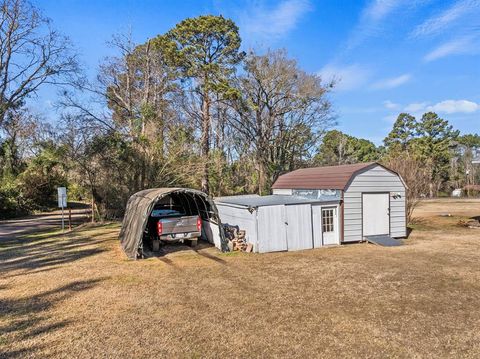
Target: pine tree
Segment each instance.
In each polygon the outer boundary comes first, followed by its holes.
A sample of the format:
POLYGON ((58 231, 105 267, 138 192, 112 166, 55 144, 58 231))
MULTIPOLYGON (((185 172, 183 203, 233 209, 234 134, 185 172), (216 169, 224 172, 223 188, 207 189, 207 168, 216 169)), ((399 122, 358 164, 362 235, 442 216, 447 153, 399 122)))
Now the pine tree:
POLYGON ((407 148, 411 140, 415 137, 416 127, 417 126, 415 117, 409 114, 405 113, 401 113, 395 122, 392 130, 384 140, 385 145, 389 151, 394 151, 399 150, 403 151, 407 150, 407 148))
POLYGON ((209 193, 209 154, 210 150, 211 114, 212 103, 216 97, 231 97, 236 95, 236 90, 229 84, 229 79, 236 66, 245 55, 239 51, 241 41, 238 28, 233 21, 220 16, 207 15, 183 20, 165 35, 154 40, 154 45, 161 46, 167 54, 172 65, 178 69, 185 79, 193 80, 191 89, 197 96, 201 104, 201 146, 204 164, 202 179, 202 191, 209 193))
POLYGON ((430 197, 436 195, 442 183, 448 180, 448 176, 450 161, 453 155, 452 149, 455 145, 454 141, 459 136, 459 131, 454 130, 447 120, 441 118, 435 113, 429 112, 424 114, 416 126, 416 132, 418 136, 412 143, 412 148, 415 154, 420 160, 427 161, 431 164, 432 168, 430 183, 430 197))

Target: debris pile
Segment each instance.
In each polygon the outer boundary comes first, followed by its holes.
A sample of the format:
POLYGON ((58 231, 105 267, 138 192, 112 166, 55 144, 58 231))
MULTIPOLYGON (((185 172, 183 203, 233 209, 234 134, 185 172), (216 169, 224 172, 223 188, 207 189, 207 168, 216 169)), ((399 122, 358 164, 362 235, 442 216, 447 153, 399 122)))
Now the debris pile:
POLYGON ((240 230, 238 226, 234 226, 226 224, 225 223, 224 228, 225 235, 228 240, 228 244, 230 251, 235 251, 252 252, 253 248, 253 244, 247 243, 246 238, 246 230, 240 230))
POLYGON ((480 229, 480 221, 472 218, 466 221, 464 220, 459 220, 457 224, 459 226, 465 227, 473 229, 480 229))

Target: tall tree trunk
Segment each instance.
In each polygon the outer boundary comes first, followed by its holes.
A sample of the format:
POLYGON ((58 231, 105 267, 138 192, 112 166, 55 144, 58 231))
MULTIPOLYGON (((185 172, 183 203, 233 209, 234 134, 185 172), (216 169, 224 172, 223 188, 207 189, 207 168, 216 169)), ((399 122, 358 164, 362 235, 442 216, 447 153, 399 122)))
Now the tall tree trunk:
POLYGON ((258 177, 259 175, 258 182, 258 193, 259 195, 263 195, 264 194, 265 184, 265 169, 263 164, 259 162, 258 167, 258 177))
POLYGON ((201 142, 202 154, 204 162, 203 173, 201 183, 201 190, 208 194, 209 192, 209 165, 210 133, 210 100, 208 92, 204 95, 202 107, 203 107, 202 116, 202 137, 201 142))
POLYGON ((141 154, 141 165, 140 184, 140 188, 141 190, 145 189, 146 181, 147 159, 147 154, 144 149, 141 154))
POLYGON ((258 175, 258 194, 262 196, 265 185, 265 176, 264 157, 267 156, 267 152, 265 151, 264 140, 265 135, 264 134, 263 121, 261 109, 257 108, 255 115, 255 119, 257 131, 255 140, 256 144, 255 157, 258 175))
POLYGON ((265 159, 262 157, 266 155, 260 151, 257 150, 256 157, 256 163, 258 175, 258 194, 260 195, 264 195, 265 191, 266 183, 266 172, 265 159))

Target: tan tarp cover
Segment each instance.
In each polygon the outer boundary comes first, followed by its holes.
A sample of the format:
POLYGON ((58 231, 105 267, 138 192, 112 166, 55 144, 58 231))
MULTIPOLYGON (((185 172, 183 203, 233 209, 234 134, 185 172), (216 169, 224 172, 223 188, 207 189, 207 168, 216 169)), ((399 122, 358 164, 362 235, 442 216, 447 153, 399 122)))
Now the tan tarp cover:
MULTIPOLYGON (((179 192, 188 193, 196 196, 200 196, 205 202, 208 202, 218 218, 218 213, 215 205, 211 199, 204 193, 193 189, 177 188, 156 188, 154 189, 149 189, 138 192, 131 196, 127 203, 126 209, 119 237, 122 248, 128 257, 132 259, 136 259, 141 254, 140 250, 142 242, 143 233, 150 214, 156 202, 170 193, 179 192)), ((223 231, 220 231, 222 238, 223 231)))

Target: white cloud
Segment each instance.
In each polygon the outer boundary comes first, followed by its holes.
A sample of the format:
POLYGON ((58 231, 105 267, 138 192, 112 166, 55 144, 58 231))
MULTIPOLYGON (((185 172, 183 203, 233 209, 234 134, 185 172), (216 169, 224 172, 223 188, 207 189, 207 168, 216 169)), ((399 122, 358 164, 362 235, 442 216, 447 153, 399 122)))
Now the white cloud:
POLYGON ((433 105, 427 107, 427 111, 431 111, 435 112, 451 114, 456 113, 471 113, 475 112, 480 109, 480 105, 474 102, 466 100, 446 100, 433 105))
POLYGON ((386 20, 390 17, 401 12, 403 13, 407 13, 431 1, 432 0, 370 0, 362 11, 358 23, 353 29, 346 45, 347 50, 350 50, 354 48, 370 37, 380 35, 385 33, 385 27, 389 24, 386 20))
POLYGON ((283 0, 275 8, 267 8, 261 4, 256 3, 256 5, 247 9, 240 18, 240 29, 246 33, 250 38, 270 40, 273 38, 278 38, 285 35, 296 27, 302 16, 313 8, 308 0, 283 0))
POLYGON ((462 113, 472 113, 480 110, 480 104, 471 101, 465 100, 445 100, 432 105, 428 105, 428 102, 414 103, 410 104, 405 107, 404 111, 411 113, 416 113, 417 116, 424 112, 432 112, 449 114, 462 113))
POLYGON ((370 76, 370 70, 367 69, 357 64, 354 64, 345 66, 332 65, 328 65, 321 69, 318 73, 322 78, 323 80, 328 82, 333 80, 337 83, 335 87, 338 91, 347 91, 355 89, 365 84, 370 76))
POLYGON ((409 74, 404 74, 393 78, 389 78, 381 80, 373 84, 372 87, 374 89, 388 89, 395 88, 402 85, 406 83, 410 80, 412 76, 409 74))
POLYGON ((400 105, 389 100, 387 100, 383 102, 384 107, 388 109, 397 109, 399 106, 400 105))
POLYGON ((417 37, 435 35, 446 30, 450 25, 467 15, 471 15, 473 11, 480 9, 480 0, 461 0, 456 2, 450 7, 442 12, 428 19, 414 29, 410 36, 417 37))
POLYGON ((476 47, 472 40, 474 37, 468 36, 448 42, 438 47, 430 52, 424 57, 424 61, 428 62, 436 60, 450 55, 459 54, 472 53, 476 51, 476 47))
POLYGON ((354 28, 347 42, 347 49, 352 49, 357 46, 370 36, 377 34, 381 29, 380 23, 397 8, 398 8, 404 0, 374 0, 369 2, 362 12, 358 23, 354 28))

